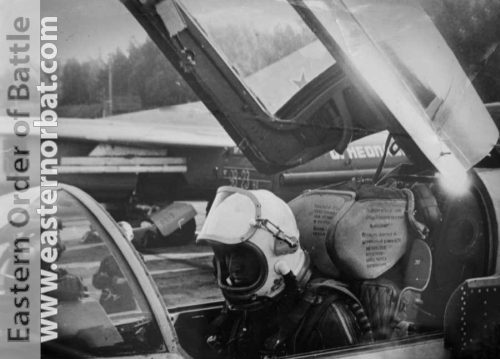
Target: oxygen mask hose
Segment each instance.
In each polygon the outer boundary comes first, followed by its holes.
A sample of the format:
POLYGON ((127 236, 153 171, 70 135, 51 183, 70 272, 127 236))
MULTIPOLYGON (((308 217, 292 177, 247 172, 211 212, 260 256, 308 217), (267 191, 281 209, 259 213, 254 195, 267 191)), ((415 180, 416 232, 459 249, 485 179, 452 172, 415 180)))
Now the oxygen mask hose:
POLYGON ((282 297, 279 302, 279 309, 282 314, 288 313, 292 310, 300 296, 300 288, 295 276, 291 270, 285 275, 283 275, 285 286, 282 297))

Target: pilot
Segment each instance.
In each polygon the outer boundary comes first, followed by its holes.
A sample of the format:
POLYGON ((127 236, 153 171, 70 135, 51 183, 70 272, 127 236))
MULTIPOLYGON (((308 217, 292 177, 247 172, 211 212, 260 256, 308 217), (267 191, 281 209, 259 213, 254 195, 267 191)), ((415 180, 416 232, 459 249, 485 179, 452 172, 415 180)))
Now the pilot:
POLYGON ((209 243, 214 253, 214 269, 218 284, 225 298, 225 304, 220 315, 211 323, 207 339, 207 344, 228 358, 255 358, 288 355, 356 344, 371 340, 370 326, 359 303, 348 291, 339 287, 322 285, 322 280, 314 277, 307 252, 300 248, 299 234, 294 216, 288 205, 269 191, 261 190, 249 191, 231 187, 221 187, 196 242, 209 243))
MULTIPOLYGON (((93 276, 92 283, 95 288, 102 290, 99 302, 108 314, 136 309, 136 305, 132 291, 118 264, 112 255, 109 255, 102 260, 98 270, 93 276)), ((134 237, 132 228, 128 222, 118 222, 123 235, 127 240, 131 241, 134 237)))

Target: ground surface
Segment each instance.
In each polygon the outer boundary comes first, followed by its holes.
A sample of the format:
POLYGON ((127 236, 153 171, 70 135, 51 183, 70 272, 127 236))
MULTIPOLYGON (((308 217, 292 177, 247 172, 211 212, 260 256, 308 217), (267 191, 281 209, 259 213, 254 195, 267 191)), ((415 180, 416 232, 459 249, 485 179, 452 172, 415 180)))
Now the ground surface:
MULTIPOLYGON (((145 256, 146 264, 162 296, 167 307, 173 307, 182 305, 195 304, 222 299, 222 296, 215 280, 213 272, 212 261, 213 255, 209 246, 192 243, 184 246, 168 247, 151 249, 145 256)), ((201 231, 205 218, 206 202, 187 202, 194 206, 198 214, 195 218, 197 225, 197 232, 201 231)))
MULTIPOLYGON (((146 265, 162 296, 167 308, 200 303, 222 299, 221 294, 214 277, 212 263, 213 253, 210 246, 192 242, 185 245, 176 246, 168 245, 147 249, 142 252, 146 265)), ((87 289, 90 296, 98 300, 102 291, 93 286, 93 275, 98 272, 102 262, 110 253, 104 242, 99 238, 93 243, 84 243, 82 239, 89 226, 88 220, 80 218, 67 222, 61 233, 65 249, 57 263, 58 266, 73 275, 80 277, 87 289)), ((194 206, 198 214, 195 218, 197 225, 197 232, 200 231, 205 219, 206 202, 189 202, 194 206)))

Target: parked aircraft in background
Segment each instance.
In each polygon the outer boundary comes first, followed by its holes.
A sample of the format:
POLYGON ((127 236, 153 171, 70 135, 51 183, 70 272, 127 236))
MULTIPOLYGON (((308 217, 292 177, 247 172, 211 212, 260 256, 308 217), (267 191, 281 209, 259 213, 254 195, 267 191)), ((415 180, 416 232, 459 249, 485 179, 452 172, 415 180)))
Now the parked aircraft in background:
MULTIPOLYGON (((260 174, 244 156, 205 107, 201 103, 196 103, 117 116, 96 120, 61 119, 58 130, 61 161, 58 171, 58 177, 61 181, 75 185, 87 191, 100 202, 107 204, 110 210, 123 208, 123 204, 138 203, 149 205, 181 200, 211 200, 216 189, 224 184, 249 189, 269 189, 288 200, 305 188, 355 178, 370 178, 374 173, 383 155, 388 133, 377 134, 353 143, 342 155, 332 151, 311 162, 275 175, 260 174)), ((401 150, 388 155, 386 170, 408 161, 401 150)))
MULTIPOLYGON (((85 190, 102 203, 119 218, 132 211, 130 205, 164 205, 173 201, 194 199, 211 200, 217 187, 229 185, 253 189, 261 188, 271 190, 288 201, 303 189, 318 185, 341 181, 355 177, 369 177, 374 174, 382 156, 387 135, 378 135, 346 149, 344 156, 331 152, 308 164, 295 163, 296 167, 280 174, 272 175, 261 173, 247 160, 240 149, 245 143, 236 144, 220 125, 206 106, 199 102, 120 115, 97 120, 61 119, 58 130, 60 147, 62 153, 59 177, 62 181, 75 185, 85 190)), ((324 52, 319 41, 315 41, 245 78, 270 106, 277 107, 284 103, 290 95, 296 92, 331 62, 324 52)), ((402 152, 391 151, 385 167, 390 168, 407 161, 402 152)))
MULTIPOLYGON (((228 185, 249 189, 268 189, 288 201, 305 189, 356 178, 370 179, 375 173, 384 153, 388 132, 375 134, 349 145, 342 154, 332 151, 308 163, 295 162, 295 167, 273 174, 259 173, 203 103, 197 102, 92 120, 86 119, 58 118, 57 139, 59 164, 57 172, 59 181, 74 185, 84 190, 105 206, 115 219, 131 221, 136 226, 154 212, 169 205, 174 201, 187 200, 212 200, 218 187, 228 185)), ((296 92, 323 69, 330 60, 322 50, 320 42, 315 41, 246 78, 272 107, 278 107, 292 94, 296 92)), ((402 151, 392 144, 385 163, 383 173, 408 160, 402 151)), ((4 141, 4 151, 14 150, 8 141, 4 141)), ((37 143, 31 145, 36 151, 37 143)), ((2 130, 8 135, 7 127, 2 130)), ((2 121, 10 122, 5 117, 2 121)))

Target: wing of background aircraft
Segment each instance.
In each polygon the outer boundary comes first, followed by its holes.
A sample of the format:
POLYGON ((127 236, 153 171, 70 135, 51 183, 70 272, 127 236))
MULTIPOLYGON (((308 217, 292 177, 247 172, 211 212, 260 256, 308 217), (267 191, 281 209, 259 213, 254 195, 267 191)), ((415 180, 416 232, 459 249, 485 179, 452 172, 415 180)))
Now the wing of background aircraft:
POLYGON ((153 147, 179 146, 198 147, 215 147, 219 148, 234 147, 234 143, 202 103, 198 102, 162 108, 142 111, 93 120, 83 119, 61 118, 57 129, 59 138, 71 140, 96 142, 101 143, 153 147))

